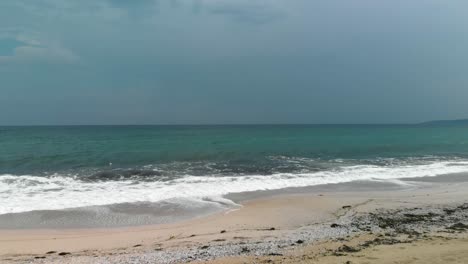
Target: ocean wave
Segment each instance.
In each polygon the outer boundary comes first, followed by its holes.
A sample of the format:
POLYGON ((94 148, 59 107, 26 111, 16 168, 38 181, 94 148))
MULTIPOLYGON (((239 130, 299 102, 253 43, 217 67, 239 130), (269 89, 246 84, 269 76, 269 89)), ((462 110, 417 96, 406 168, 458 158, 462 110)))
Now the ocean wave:
MULTIPOLYGON (((348 182, 359 180, 389 180, 402 178, 425 177, 456 173, 468 172, 468 161, 457 159, 456 160, 430 161, 412 163, 384 163, 387 165, 357 164, 350 165, 345 161, 341 160, 335 162, 343 165, 338 167, 331 166, 327 169, 318 171, 283 173, 275 173, 267 175, 212 175, 198 176, 186 174, 163 181, 140 181, 130 178, 120 178, 119 174, 110 174, 101 181, 91 181, 77 177, 73 177, 57 174, 47 177, 42 176, 26 175, 21 176, 8 174, 0 175, 0 214, 15 213, 36 210, 53 210, 79 207, 140 202, 156 202, 179 198, 197 198, 211 201, 226 194, 250 191, 271 190, 293 187, 300 187, 348 182)), ((131 176, 152 175, 149 170, 131 172, 131 176)), ((292 162, 300 162, 298 158, 292 162)))

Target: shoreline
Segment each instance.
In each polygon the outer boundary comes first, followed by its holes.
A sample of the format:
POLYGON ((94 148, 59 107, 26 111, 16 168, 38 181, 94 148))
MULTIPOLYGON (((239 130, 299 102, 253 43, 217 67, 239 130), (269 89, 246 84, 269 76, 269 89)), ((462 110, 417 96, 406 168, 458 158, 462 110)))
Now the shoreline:
MULTIPOLYGON (((344 239, 348 236, 360 236, 372 232, 376 234, 379 230, 364 231, 349 224, 359 216, 368 216, 377 212, 384 215, 395 210, 407 210, 411 212, 418 208, 424 213, 460 206, 468 202, 466 194, 468 183, 464 182, 427 183, 421 188, 380 191, 329 191, 318 194, 311 192, 286 193, 245 200, 238 210, 220 213, 172 224, 104 229, 15 230, 0 230, 0 261, 10 263, 90 263, 96 261, 102 263, 128 263, 130 259, 136 259, 142 263, 175 263, 191 261, 210 261, 226 258, 242 258, 251 256, 268 257, 272 254, 281 254, 328 240, 344 239)), ((460 215, 462 224, 467 224, 468 213, 460 215)))
POLYGON ((53 210, 39 210, 15 213, 11 213, 0 215, 0 230, 72 230, 129 228, 147 226, 156 226, 184 222, 217 214, 239 209, 243 204, 253 200, 275 197, 284 195, 342 193, 355 193, 375 191, 384 192, 399 191, 411 189, 420 189, 426 186, 430 187, 435 183, 464 182, 468 177, 468 173, 460 173, 418 178, 404 178, 392 180, 362 180, 340 183, 326 184, 303 187, 291 187, 279 189, 232 193, 219 197, 190 199, 184 198, 165 200, 158 202, 146 202, 114 204, 53 210))

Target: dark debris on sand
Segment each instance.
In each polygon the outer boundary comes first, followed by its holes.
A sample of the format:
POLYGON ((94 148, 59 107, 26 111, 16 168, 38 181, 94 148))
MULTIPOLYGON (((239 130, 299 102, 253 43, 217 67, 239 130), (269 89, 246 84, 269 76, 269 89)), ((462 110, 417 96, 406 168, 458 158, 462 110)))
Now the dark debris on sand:
POLYGON ((388 234, 395 233, 418 237, 425 233, 432 231, 435 228, 445 228, 443 229, 462 231, 466 230, 468 226, 464 223, 468 222, 468 204, 464 204, 459 206, 448 208, 414 208, 399 210, 392 210, 384 212, 371 213, 358 217, 353 221, 352 226, 362 231, 368 231, 376 229, 384 230, 388 234))
POLYGON ((372 246, 381 245, 391 245, 405 243, 410 243, 419 239, 427 237, 427 234, 433 232, 463 232, 468 230, 468 213, 468 204, 464 204, 458 206, 439 208, 413 208, 397 210, 383 210, 379 212, 365 214, 356 216, 352 218, 350 224, 344 225, 333 224, 329 227, 335 228, 340 227, 354 229, 359 232, 369 232, 376 235, 377 237, 353 247, 347 245, 343 245, 337 249, 331 251, 331 254, 337 256, 344 256, 348 253, 355 253, 372 246))

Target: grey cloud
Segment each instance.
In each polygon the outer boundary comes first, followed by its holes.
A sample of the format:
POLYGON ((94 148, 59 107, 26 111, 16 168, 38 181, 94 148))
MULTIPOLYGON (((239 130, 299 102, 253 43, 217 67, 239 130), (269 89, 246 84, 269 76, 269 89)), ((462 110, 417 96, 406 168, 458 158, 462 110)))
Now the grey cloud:
POLYGON ((205 2, 206 8, 209 12, 213 14, 222 15, 233 18, 240 22, 258 23, 260 24, 270 22, 282 18, 286 15, 285 11, 276 6, 273 2, 268 2, 256 0, 248 1, 241 0, 237 1, 211 1, 205 2))
POLYGON ((58 40, 53 40, 41 35, 40 33, 22 31, 19 29, 14 30, 7 30, 9 39, 16 41, 16 45, 12 49, 12 53, 5 56, 0 56, 0 63, 66 63, 66 64, 79 62, 80 60, 79 56, 72 51, 63 46, 58 40))
POLYGON ((158 12, 159 0, 140 0, 136 1, 118 0, 109 0, 110 6, 116 8, 125 10, 126 14, 133 19, 140 19, 154 16, 158 12))

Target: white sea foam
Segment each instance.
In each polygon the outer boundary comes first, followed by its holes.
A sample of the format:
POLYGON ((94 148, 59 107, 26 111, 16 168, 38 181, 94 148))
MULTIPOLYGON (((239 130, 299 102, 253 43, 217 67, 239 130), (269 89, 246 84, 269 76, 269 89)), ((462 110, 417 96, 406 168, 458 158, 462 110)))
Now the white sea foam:
POLYGON ((0 214, 22 212, 36 210, 50 210, 121 203, 144 202, 155 202, 177 198, 191 198, 204 199, 208 201, 219 201, 214 197, 220 197, 225 194, 249 191, 281 189, 291 187, 301 187, 325 184, 340 183, 361 180, 389 180, 408 177, 419 177, 434 176, 455 173, 468 172, 468 161, 443 161, 426 164, 398 166, 377 166, 363 165, 342 167, 334 170, 300 174, 282 173, 270 175, 220 176, 194 176, 186 175, 172 181, 136 182, 129 180, 116 181, 88 182, 74 178, 57 175, 51 177, 6 175, 0 175, 0 214))

